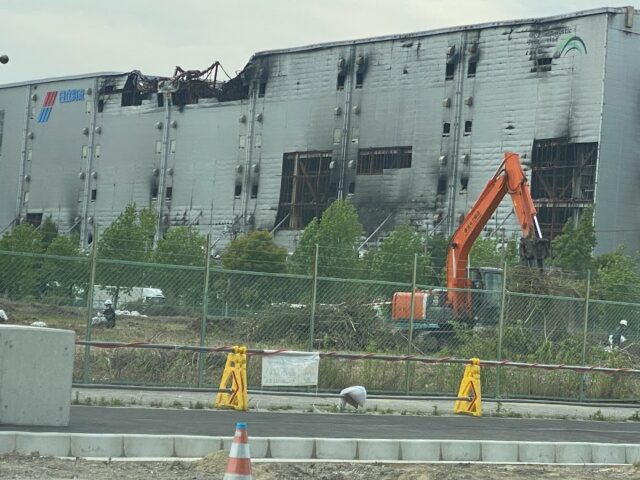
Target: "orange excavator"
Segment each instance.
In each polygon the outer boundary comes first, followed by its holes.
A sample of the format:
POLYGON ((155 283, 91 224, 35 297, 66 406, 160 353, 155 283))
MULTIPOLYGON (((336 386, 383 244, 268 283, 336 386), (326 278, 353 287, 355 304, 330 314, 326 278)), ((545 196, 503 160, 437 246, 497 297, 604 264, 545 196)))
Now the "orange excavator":
MULTIPOLYGON (((421 334, 432 332, 438 337, 452 333, 452 321, 472 326, 479 322, 494 324, 499 307, 496 302, 486 301, 491 297, 495 299, 496 295, 479 294, 474 295, 472 290, 498 292, 502 290, 503 272, 496 268, 469 268, 468 259, 472 246, 506 194, 510 195, 522 232, 519 248, 521 263, 542 268, 543 260, 548 256, 549 242, 542 237, 526 176, 522 169, 518 153, 506 152, 503 161, 453 235, 449 244, 446 265, 447 290, 434 290, 414 293, 413 328, 421 334), (474 297, 483 299, 483 301, 474 301, 474 297)), ((411 317, 411 292, 395 292, 392 302, 392 320, 397 328, 406 328, 411 317)))

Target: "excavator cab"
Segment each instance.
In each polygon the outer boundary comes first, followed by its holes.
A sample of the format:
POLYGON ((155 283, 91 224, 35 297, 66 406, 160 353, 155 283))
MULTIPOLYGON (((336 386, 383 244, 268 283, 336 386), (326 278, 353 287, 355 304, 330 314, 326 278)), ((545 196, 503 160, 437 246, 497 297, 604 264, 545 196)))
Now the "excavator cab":
POLYGON ((469 277, 473 291, 471 292, 473 318, 469 320, 472 325, 481 326, 487 326, 496 325, 499 317, 500 308, 501 294, 503 287, 504 277, 502 269, 496 268, 474 267, 469 269, 469 277))
POLYGON ((495 291, 501 292, 503 283, 503 273, 502 269, 496 268, 475 267, 469 269, 469 277, 472 283, 472 289, 495 291))

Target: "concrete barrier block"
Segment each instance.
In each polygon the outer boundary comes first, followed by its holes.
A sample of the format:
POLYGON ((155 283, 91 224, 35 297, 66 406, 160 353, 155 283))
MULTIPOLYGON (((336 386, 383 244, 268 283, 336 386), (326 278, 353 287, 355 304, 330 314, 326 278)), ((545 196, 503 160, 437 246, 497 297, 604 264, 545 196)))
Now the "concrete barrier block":
POLYGON ((548 442, 518 442, 519 462, 543 463, 555 463, 555 444, 548 442))
POLYGON ((12 325, 0 325, 0 410, 0 424, 47 426, 67 426, 69 422, 71 395, 75 333, 66 330, 12 325))
POLYGON ((514 463, 518 461, 518 446, 515 442, 497 441, 481 441, 481 460, 484 462, 503 462, 514 463))
POLYGON ((269 451, 269 439, 261 437, 250 437, 249 440, 251 458, 267 458, 269 451))
POLYGON ((68 433, 34 433, 18 432, 16 435, 16 453, 28 455, 36 452, 42 456, 70 456, 70 438, 68 433))
POLYGON ((143 457, 147 458, 160 457, 174 457, 174 437, 169 435, 124 435, 124 456, 130 458, 143 457))
POLYGON ((14 452, 16 447, 16 432, 0 432, 0 455, 14 452))
POLYGON ((220 450, 222 445, 221 437, 191 436, 179 435, 174 437, 175 457, 186 458, 200 458, 216 452, 220 450))
POLYGON ((314 439, 290 437, 281 437, 277 438, 271 438, 269 442, 271 458, 290 459, 312 459, 314 454, 314 447, 315 443, 314 439))
POLYGON ((441 441, 441 457, 443 461, 480 461, 481 446, 479 441, 453 440, 448 440, 446 441, 441 441))
MULTIPOLYGON (((269 438, 265 437, 251 437, 250 435, 249 440, 251 458, 268 458, 269 452, 269 438)), ((233 437, 220 437, 222 443, 222 447, 225 451, 229 452, 233 441, 233 437)))
POLYGON ((626 463, 626 446, 619 444, 606 444, 608 443, 599 444, 591 444, 592 462, 595 463, 623 464, 626 463))
POLYGON ((407 461, 440 461, 440 440, 400 440, 400 459, 407 461))
POLYGON ((229 452, 234 437, 221 437, 222 443, 222 447, 225 451, 229 452))
POLYGON ((337 439, 320 438, 315 439, 316 457, 318 459, 353 460, 356 459, 358 442, 356 439, 337 439))
POLYGON ((123 436, 116 434, 70 434, 70 442, 71 456, 76 457, 122 457, 124 453, 123 448, 123 436))
POLYGON ((363 439, 358 441, 358 459, 361 460, 375 461, 382 460, 399 460, 400 456, 400 440, 372 439, 363 439))
POLYGON ((592 462, 591 445, 590 443, 584 443, 578 442, 574 443, 570 442, 556 442, 556 456, 555 463, 579 463, 583 464, 592 462))
POLYGON ((625 445, 626 455, 626 462, 624 462, 628 464, 632 464, 640 462, 640 445, 625 445))

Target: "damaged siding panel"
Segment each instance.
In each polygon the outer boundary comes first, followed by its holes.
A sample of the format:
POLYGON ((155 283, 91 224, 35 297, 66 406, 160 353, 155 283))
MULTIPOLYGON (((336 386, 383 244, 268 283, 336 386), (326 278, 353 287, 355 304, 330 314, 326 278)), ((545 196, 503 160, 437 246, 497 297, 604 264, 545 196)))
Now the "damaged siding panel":
POLYGON ((574 49, 566 48, 557 60, 559 64, 566 64, 567 69, 571 69, 572 75, 568 81, 571 85, 571 103, 569 136, 573 142, 583 143, 599 141, 600 133, 600 115, 602 107, 603 84, 602 80, 605 70, 605 49, 607 30, 607 17, 586 17, 580 22, 573 22, 570 26, 574 31, 576 36, 584 43, 585 53, 579 48, 574 49))
POLYGON ((291 99, 309 99, 323 97, 335 91, 338 59, 343 55, 341 49, 327 49, 315 52, 302 52, 293 54, 273 55, 264 57, 269 64, 269 74, 266 85, 265 101, 279 101, 291 99))
MULTIPOLYGON (((625 220, 613 220, 622 206, 637 205, 632 174, 622 179, 614 172, 636 170, 638 145, 628 140, 639 124, 633 108, 638 75, 632 52, 637 51, 637 42, 620 20, 624 15, 598 14, 469 27, 395 37, 256 55, 244 73, 258 93, 254 99, 226 102, 223 110, 215 97, 171 111, 179 126, 169 134, 177 142, 175 156, 168 159, 176 174, 164 185, 173 189, 170 212, 174 222, 189 221, 198 209, 216 233, 239 218, 249 228, 274 226, 281 192, 283 155, 288 152, 327 151, 337 163, 330 182, 336 183, 344 165, 344 195, 356 184, 354 197, 361 212, 373 212, 382 191, 386 202, 393 204, 398 218, 432 222, 443 212, 455 217, 467 210, 501 161, 505 149, 531 156, 534 141, 565 137, 569 142, 590 143, 599 141, 602 78, 606 86, 601 162, 599 188, 598 214, 618 230, 625 220), (411 168, 384 170, 382 175, 355 175, 359 149, 410 145, 412 152, 411 168), (571 48, 554 54, 567 33, 577 34, 586 47, 586 52, 571 48), (458 56, 451 80, 445 79, 448 46, 454 46, 458 56), (468 77, 469 46, 476 41, 479 47, 475 76, 468 77), (610 29, 607 74, 603 72, 605 33, 609 16, 614 24, 610 29), (348 62, 344 87, 337 90, 340 57, 348 62), (451 123, 450 136, 442 138, 442 123, 451 123), (436 196, 438 182, 453 187, 436 196), (355 58, 364 57, 364 69, 358 74, 355 58), (266 68, 266 79, 255 76, 255 68, 266 68), (464 122, 472 122, 473 129, 464 136, 464 122), (239 178, 242 198, 233 198, 239 178), (259 198, 250 198, 257 178, 259 198), (462 191, 462 176, 468 177, 466 192, 462 191)), ((98 195, 92 206, 101 222, 109 223, 131 199, 141 204, 153 194, 149 170, 158 167, 156 148, 163 131, 154 126, 166 113, 153 92, 137 106, 122 106, 121 94, 104 92, 103 112, 98 115, 105 128, 99 140, 103 152, 98 163, 98 195), (113 184, 122 173, 129 180, 113 184)), ((510 215, 505 227, 514 232, 519 231, 508 200, 497 210, 496 225, 510 215)), ((127 81, 128 74, 103 79, 120 90, 127 81)), ((367 214, 367 224, 384 219, 389 213, 367 214)), ((12 190, 18 173, 10 174, 12 179, 0 193, 12 190)), ((66 184, 60 184, 53 195, 62 198, 66 184)), ((4 137, 2 173, 8 140, 4 137)), ((73 125, 66 134, 76 141, 73 125)))
MULTIPOLYGON (((444 35, 416 39, 412 42, 381 42, 373 45, 368 49, 367 67, 363 88, 355 91, 353 103, 361 108, 361 112, 355 120, 360 130, 359 148, 399 145, 412 145, 413 159, 411 169, 413 174, 409 198, 418 201, 424 199, 428 187, 429 163, 438 157, 438 145, 432 140, 440 127, 435 112, 440 112, 443 94, 445 51, 448 40, 444 35)), ((356 181, 356 200, 361 203, 358 193, 360 180, 356 181)))
POLYGON ((273 229, 276 223, 276 217, 280 193, 282 173, 282 165, 283 159, 282 154, 277 156, 262 156, 261 161, 259 185, 258 200, 255 205, 255 227, 258 229, 265 229, 269 230, 273 229))
MULTIPOLYGON (((502 158, 502 152, 496 146, 517 151, 528 156, 533 138, 552 138, 568 134, 573 128, 572 114, 576 104, 584 105, 587 90, 600 81, 602 74, 597 60, 581 63, 582 59, 561 58, 550 72, 531 72, 529 67, 531 50, 539 47, 538 40, 531 36, 533 30, 527 26, 517 29, 487 29, 482 32, 480 44, 481 50, 473 97, 473 141, 470 153, 470 170, 469 193, 456 211, 462 212, 468 209, 487 179, 493 172, 502 158), (482 70, 490 66, 489 72, 482 70), (532 102, 532 97, 539 101, 532 102)), ((592 25, 583 28, 580 21, 555 26, 547 32, 568 30, 585 31, 585 37, 600 30, 592 25)), ((592 115, 580 121, 581 129, 597 130, 598 117, 592 115)), ((552 42, 560 39, 547 34, 543 48, 549 49, 552 42)), ((597 45, 601 43, 601 34, 593 37, 594 53, 597 59, 597 45)), ((502 210, 508 215, 510 209, 505 205, 498 213, 499 221, 504 218, 502 210)), ((520 231, 513 219, 506 224, 514 232, 520 231)), ((598 101, 597 89, 589 100, 592 105, 598 101)), ((601 23, 601 19, 592 18, 590 23, 601 23)))
POLYGON ((390 207, 395 206, 405 206, 410 200, 411 171, 407 170, 390 170, 379 176, 366 176, 358 177, 356 181, 355 201, 361 205, 367 202, 375 203, 377 205, 390 207))
POLYGON ((262 121, 254 123, 254 139, 258 134, 261 139, 261 146, 255 145, 252 154, 252 163, 260 162, 258 198, 250 205, 256 224, 268 228, 275 227, 282 182, 282 166, 284 152, 331 151, 336 119, 336 97, 335 84, 337 72, 337 61, 342 53, 341 49, 327 49, 322 51, 273 56, 269 61, 277 75, 269 79, 268 94, 262 99, 258 99, 255 114, 263 114, 262 121))
POLYGON ((332 156, 330 151, 316 152, 292 152, 284 154, 282 166, 282 183, 278 211, 276 221, 279 225, 282 221, 282 228, 299 230, 304 228, 313 218, 319 218, 329 204, 330 168, 332 156))

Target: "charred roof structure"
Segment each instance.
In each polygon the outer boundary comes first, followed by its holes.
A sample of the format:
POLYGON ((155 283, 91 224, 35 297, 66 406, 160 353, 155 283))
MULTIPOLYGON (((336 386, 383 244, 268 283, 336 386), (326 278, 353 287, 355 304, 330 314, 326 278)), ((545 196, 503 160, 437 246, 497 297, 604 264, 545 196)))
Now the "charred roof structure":
MULTIPOLYGON (((201 71, 176 67, 172 77, 149 76, 138 71, 86 75, 0 86, 0 233, 23 221, 38 223, 50 215, 63 230, 78 229, 86 246, 95 223, 103 229, 131 202, 156 209, 159 235, 174 225, 188 225, 212 236, 220 246, 241 231, 261 228, 273 231, 278 242, 293 247, 301 230, 336 198, 349 198, 356 204, 368 238, 374 241, 400 224, 410 222, 427 234, 451 234, 508 150, 518 152, 525 163, 543 232, 552 239, 570 217, 576 221, 584 208, 593 205, 599 251, 609 251, 624 242, 631 251, 640 248, 640 197, 637 186, 640 119, 637 100, 640 81, 640 24, 632 7, 604 8, 553 17, 467 26, 255 53, 243 70, 230 79, 218 61, 201 71)), ((486 233, 519 231, 509 202, 500 205, 486 233)))

